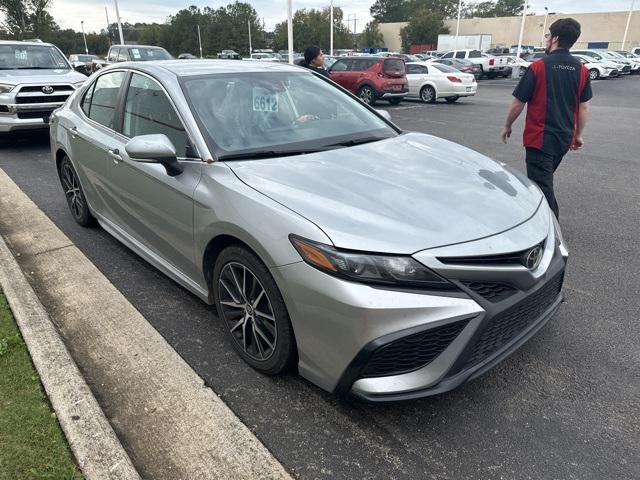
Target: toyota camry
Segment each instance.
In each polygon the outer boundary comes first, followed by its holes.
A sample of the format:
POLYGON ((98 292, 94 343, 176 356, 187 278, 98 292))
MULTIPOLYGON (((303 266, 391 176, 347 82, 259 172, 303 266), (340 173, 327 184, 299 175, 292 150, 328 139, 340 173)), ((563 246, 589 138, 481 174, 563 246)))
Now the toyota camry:
POLYGON ((431 135, 403 131, 391 122, 387 113, 374 110, 327 78, 297 66, 256 62, 184 60, 118 64, 103 69, 89 79, 51 119, 51 151, 71 214, 81 226, 98 225, 217 311, 231 345, 248 364, 267 375, 293 369, 327 391, 378 401, 418 398, 450 390, 489 370, 528 340, 554 315, 562 300, 562 282, 568 254, 559 227, 540 190, 523 175, 465 147, 431 135))

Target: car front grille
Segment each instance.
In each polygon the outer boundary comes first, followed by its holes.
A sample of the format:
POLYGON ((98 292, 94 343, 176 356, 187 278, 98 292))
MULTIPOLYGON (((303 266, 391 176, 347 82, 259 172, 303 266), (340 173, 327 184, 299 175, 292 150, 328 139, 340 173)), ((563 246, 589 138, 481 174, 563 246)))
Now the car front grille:
POLYGON ((513 252, 502 254, 477 256, 461 257, 438 257, 438 260, 445 264, 454 265, 483 266, 498 266, 519 265, 523 265, 523 258, 530 250, 538 246, 544 249, 545 241, 543 241, 527 249, 517 252, 513 252))
POLYGON ((562 288, 564 272, 561 272, 537 291, 520 302, 494 317, 486 325, 464 367, 467 368, 483 361, 504 346, 534 323, 556 300, 560 294, 562 288))
POLYGON ((466 286, 484 298, 492 302, 499 302, 509 297, 516 292, 516 289, 506 284, 495 282, 461 282, 466 286))
POLYGON ((64 103, 67 99, 75 90, 72 85, 40 85, 22 86, 16 95, 16 103, 21 105, 28 104, 61 103, 64 103), (47 94, 43 92, 43 88, 48 87, 52 89, 51 93, 47 94))
POLYGON ((42 95, 40 96, 17 96, 16 101, 17 104, 28 104, 51 103, 64 103, 67 99, 69 95, 42 95))
POLYGON ((41 109, 43 110, 31 111, 26 111, 18 112, 17 115, 19 119, 29 119, 46 118, 50 116, 55 109, 41 109))
POLYGON ((631 71, 631 67, 627 65, 625 65, 625 66, 621 68, 621 71, 626 73, 631 71))
POLYGON ((407 336, 387 344, 374 351, 367 364, 361 376, 366 377, 375 377, 396 375, 416 370, 427 365, 446 349, 467 325, 468 320, 459 321, 407 336))

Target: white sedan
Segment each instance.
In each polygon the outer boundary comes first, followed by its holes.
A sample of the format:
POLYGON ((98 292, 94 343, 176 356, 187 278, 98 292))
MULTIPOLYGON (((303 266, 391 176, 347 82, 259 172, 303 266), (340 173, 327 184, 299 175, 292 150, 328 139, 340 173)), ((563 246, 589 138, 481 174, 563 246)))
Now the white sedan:
POLYGON ((450 66, 436 63, 418 62, 411 62, 406 64, 406 72, 409 85, 409 92, 408 97, 418 98, 426 103, 435 103, 437 99, 444 98, 448 103, 452 103, 456 101, 461 97, 474 96, 477 90, 477 84, 474 75, 460 72, 460 71, 450 66))

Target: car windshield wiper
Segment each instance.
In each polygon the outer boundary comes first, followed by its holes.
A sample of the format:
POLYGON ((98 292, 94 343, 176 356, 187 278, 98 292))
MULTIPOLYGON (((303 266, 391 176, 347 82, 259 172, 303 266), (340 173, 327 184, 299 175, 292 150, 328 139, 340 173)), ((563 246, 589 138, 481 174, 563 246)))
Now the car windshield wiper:
POLYGON ((385 137, 374 136, 370 137, 365 137, 352 139, 327 145, 323 148, 339 147, 342 146, 347 147, 370 143, 386 139, 391 137, 385 137))
POLYGON ((313 148, 309 149, 281 150, 270 150, 249 152, 233 154, 223 155, 217 159, 221 161, 234 160, 249 160, 258 159, 275 158, 289 156, 300 155, 320 152, 325 150, 325 148, 318 149, 313 148))

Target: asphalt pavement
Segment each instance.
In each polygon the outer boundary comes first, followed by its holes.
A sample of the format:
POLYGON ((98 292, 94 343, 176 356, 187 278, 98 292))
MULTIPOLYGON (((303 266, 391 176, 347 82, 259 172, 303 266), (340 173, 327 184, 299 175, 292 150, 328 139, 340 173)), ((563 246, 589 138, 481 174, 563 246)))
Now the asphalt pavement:
MULTIPOLYGON (((559 313, 531 341, 492 371, 453 392, 428 399, 385 405, 370 405, 336 398, 294 375, 274 378, 260 375, 240 361, 225 338, 223 326, 211 309, 99 229, 86 230, 76 225, 68 211, 50 156, 47 134, 22 134, 0 151, 0 166, 132 303, 288 469, 303 478, 460 479, 640 479, 640 247, 640 158, 637 153, 640 123, 640 76, 594 82, 594 98, 583 151, 568 154, 556 174, 556 191, 561 210, 561 225, 571 253, 565 287, 566 300, 559 313)), ((514 84, 512 80, 480 82, 478 96, 451 104, 426 105, 407 101, 396 107, 386 107, 401 128, 433 134, 465 145, 522 171, 524 167, 520 119, 508 146, 501 144, 499 137, 514 84)), ((384 162, 384 158, 372 158, 371 162, 384 162)), ((108 401, 103 406, 109 417, 108 401)))

